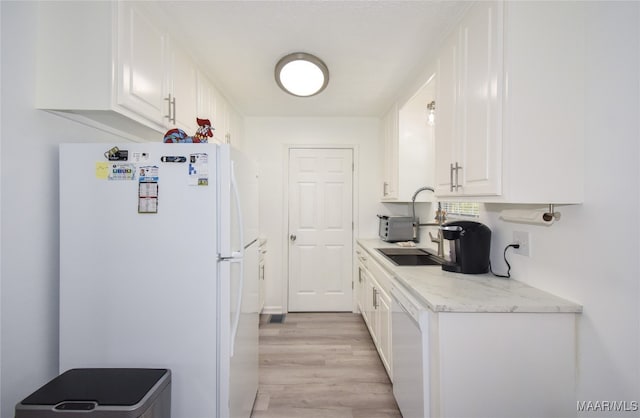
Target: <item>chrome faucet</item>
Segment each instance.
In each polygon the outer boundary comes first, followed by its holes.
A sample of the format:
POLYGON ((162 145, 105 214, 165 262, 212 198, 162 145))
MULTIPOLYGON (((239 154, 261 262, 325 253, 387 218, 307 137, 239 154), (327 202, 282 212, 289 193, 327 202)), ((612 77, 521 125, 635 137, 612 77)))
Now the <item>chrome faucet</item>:
MULTIPOLYGON (((417 242, 418 240, 418 228, 421 226, 437 226, 439 227, 445 222, 445 215, 442 210, 441 203, 438 201, 438 210, 436 214, 436 223, 430 223, 420 224, 415 214, 415 201, 418 194, 426 190, 433 192, 436 191, 431 187, 426 186, 418 189, 412 196, 412 213, 413 235, 413 240, 417 242)), ((437 232, 437 237, 434 237, 429 231, 429 234, 431 241, 438 244, 437 255, 440 257, 444 257, 444 241, 440 227, 437 232)))
POLYGON ((415 213, 415 202, 417 195, 423 191, 427 190, 432 192, 436 192, 435 191, 432 187, 425 186, 420 188, 416 190, 412 197, 412 213, 413 235, 413 240, 417 242, 418 240, 418 235, 417 234, 419 225, 415 213))
POLYGON ((437 233, 437 237, 434 237, 430 231, 429 235, 432 243, 438 243, 437 251, 437 255, 444 258, 444 239, 442 233, 442 229, 440 228, 446 219, 446 214, 442 210, 441 202, 438 202, 438 208, 435 219, 436 221, 435 225, 439 226, 437 233))

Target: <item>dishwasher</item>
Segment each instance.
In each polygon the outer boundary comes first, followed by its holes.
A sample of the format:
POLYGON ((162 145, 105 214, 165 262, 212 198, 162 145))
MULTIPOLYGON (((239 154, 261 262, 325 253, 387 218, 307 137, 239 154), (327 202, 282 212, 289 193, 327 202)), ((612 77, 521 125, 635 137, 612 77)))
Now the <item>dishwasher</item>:
POLYGON ((392 299, 392 351, 394 372, 393 377, 393 392, 403 417, 411 418, 426 417, 430 416, 430 399, 429 348, 428 344, 429 326, 429 311, 423 307, 399 283, 395 283, 391 289, 392 299))

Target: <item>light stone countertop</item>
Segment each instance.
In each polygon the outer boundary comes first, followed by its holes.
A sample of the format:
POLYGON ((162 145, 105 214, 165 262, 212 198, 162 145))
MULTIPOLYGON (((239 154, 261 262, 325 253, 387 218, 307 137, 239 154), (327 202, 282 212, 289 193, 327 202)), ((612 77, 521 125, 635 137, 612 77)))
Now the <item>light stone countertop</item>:
POLYGON ((382 241, 378 239, 358 239, 357 242, 366 250, 368 254, 386 270, 415 297, 432 311, 439 312, 487 312, 572 313, 582 313, 582 306, 578 304, 556 296, 513 279, 498 278, 491 274, 471 275, 447 272, 443 271, 440 266, 397 266, 375 249, 389 247, 400 248, 395 244, 382 241))

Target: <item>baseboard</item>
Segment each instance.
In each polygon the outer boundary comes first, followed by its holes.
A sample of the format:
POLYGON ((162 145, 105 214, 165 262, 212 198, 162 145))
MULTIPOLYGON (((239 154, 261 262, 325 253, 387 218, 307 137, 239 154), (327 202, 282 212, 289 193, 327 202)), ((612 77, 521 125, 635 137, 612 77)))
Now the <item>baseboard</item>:
POLYGON ((262 311, 261 314, 282 314, 287 312, 284 312, 282 306, 265 306, 262 311))

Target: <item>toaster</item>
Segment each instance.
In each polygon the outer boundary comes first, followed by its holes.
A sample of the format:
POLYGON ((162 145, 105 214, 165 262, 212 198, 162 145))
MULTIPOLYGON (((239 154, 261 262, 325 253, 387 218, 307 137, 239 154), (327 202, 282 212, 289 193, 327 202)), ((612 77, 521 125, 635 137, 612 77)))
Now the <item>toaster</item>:
POLYGON ((389 242, 410 241, 414 240, 413 231, 413 218, 408 216, 397 216, 377 215, 379 219, 379 236, 381 240, 389 242))

